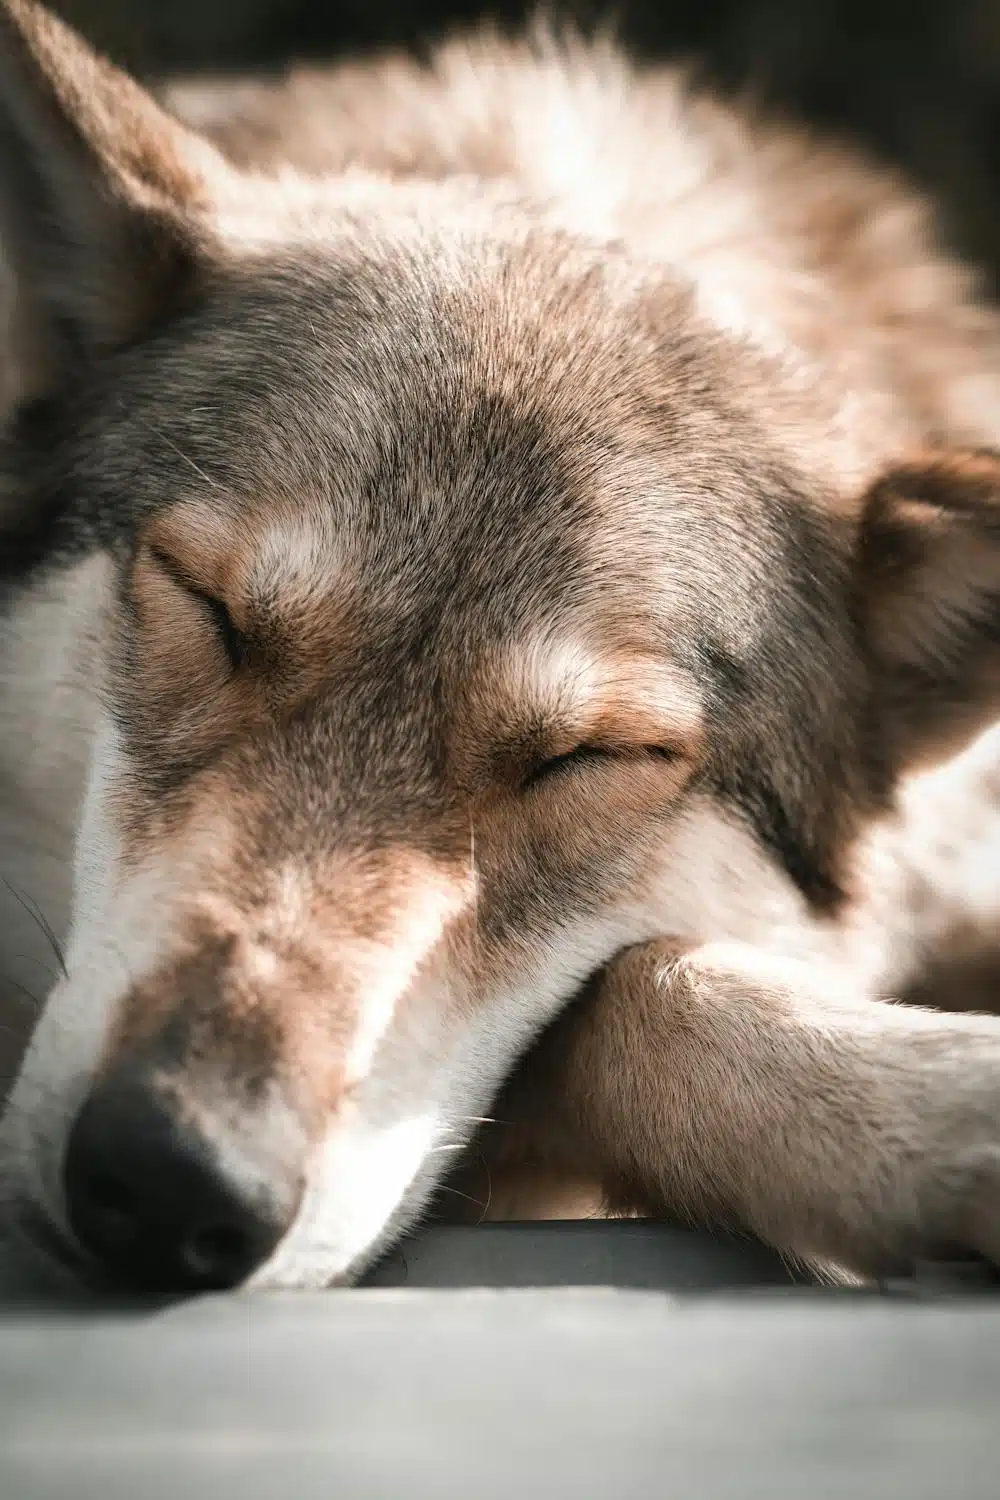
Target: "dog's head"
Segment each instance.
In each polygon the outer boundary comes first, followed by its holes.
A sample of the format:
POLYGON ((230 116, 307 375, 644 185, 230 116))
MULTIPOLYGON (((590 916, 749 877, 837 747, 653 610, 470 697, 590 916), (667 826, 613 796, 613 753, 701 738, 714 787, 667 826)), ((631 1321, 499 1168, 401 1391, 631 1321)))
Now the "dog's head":
POLYGON ((978 725, 991 709, 1000 560, 994 459, 947 457, 901 467, 863 494, 816 459, 823 419, 781 411, 780 369, 705 323, 688 288, 614 248, 579 242, 499 190, 350 178, 332 183, 244 179, 36 8, 17 2, 0 12, 0 222, 17 289, 3 509, 10 589, 60 587, 100 615, 96 711, 79 833, 68 974, 51 995, 7 1114, 6 1141, 20 1184, 128 1280, 173 1284, 326 1282, 355 1273, 423 1204, 441 1168, 522 1050, 587 976, 627 944, 657 936, 753 935, 763 920, 823 921, 845 900, 849 846, 904 767, 978 725))

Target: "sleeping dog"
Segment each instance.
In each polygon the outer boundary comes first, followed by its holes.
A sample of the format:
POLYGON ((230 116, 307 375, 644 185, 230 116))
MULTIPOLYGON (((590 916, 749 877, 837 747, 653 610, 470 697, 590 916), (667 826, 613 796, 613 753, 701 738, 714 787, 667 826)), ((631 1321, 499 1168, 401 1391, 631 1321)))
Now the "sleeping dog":
POLYGON ((938 247, 922 202, 870 163, 692 92, 678 72, 635 70, 607 44, 485 38, 446 45, 426 67, 393 58, 266 83, 175 86, 154 100, 30 0, 0 8, 0 235, 5 265, 0 575, 0 988, 13 1025, 27 991, 42 1005, 0 1129, 5 1213, 87 1282, 172 1291, 348 1282, 420 1215, 500 1089, 502 1126, 484 1140, 500 1204, 531 1198, 531 1183, 581 1183, 608 1212, 676 1213, 751 1230, 782 1251, 877 1275, 956 1248, 1000 1261, 1000 1019, 902 1003, 937 964, 995 950, 1000 822, 1000 458, 1000 320, 938 247))

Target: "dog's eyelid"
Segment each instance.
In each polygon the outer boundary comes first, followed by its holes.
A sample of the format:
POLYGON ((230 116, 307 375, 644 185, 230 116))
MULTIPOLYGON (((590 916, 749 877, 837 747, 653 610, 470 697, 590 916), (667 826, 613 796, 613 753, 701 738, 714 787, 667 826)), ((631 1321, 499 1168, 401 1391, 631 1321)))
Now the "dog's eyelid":
POLYGON ((151 557, 175 584, 200 603, 209 621, 214 628, 231 666, 236 670, 246 665, 251 650, 249 638, 237 625, 225 601, 207 589, 187 571, 181 563, 162 548, 154 545, 149 548, 151 557))
POLYGON ((199 597, 204 605, 221 642, 231 665, 236 670, 246 665, 250 654, 250 641, 235 624, 225 603, 212 595, 200 594, 199 597))
POLYGON ((526 768, 522 783, 523 790, 528 790, 544 781, 584 763, 602 758, 607 752, 586 744, 582 744, 569 751, 537 759, 526 768))
POLYGON ((148 547, 148 556, 156 565, 175 585, 191 595, 201 600, 215 599, 215 595, 204 579, 195 572, 181 559, 161 546, 151 543, 148 547))
POLYGON ((539 760, 528 770, 523 782, 524 789, 528 789, 558 774, 606 762, 624 762, 646 757, 672 762, 680 758, 681 752, 677 747, 666 744, 643 745, 581 742, 571 750, 539 760))

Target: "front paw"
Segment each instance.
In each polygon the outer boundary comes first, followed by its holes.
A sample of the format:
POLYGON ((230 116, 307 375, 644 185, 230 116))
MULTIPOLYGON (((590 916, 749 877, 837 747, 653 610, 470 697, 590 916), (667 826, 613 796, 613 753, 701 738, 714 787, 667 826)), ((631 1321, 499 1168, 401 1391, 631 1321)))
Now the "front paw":
POLYGON ((930 1159, 924 1191, 925 1210, 917 1247, 917 1259, 959 1258, 968 1253, 982 1257, 1000 1270, 1000 1131, 1000 1126, 992 1131, 990 1140, 952 1150, 943 1150, 930 1159))
POLYGON ((1000 1268, 1000 1022, 970 1017, 952 1018, 938 1037, 914 1036, 905 1041, 906 1083, 899 1067, 880 1082, 883 1099, 896 1097, 897 1105, 888 1109, 882 1125, 880 1149, 871 1151, 867 1189, 858 1197, 860 1254, 852 1259, 879 1275, 911 1270, 919 1262, 981 1257, 1000 1268))

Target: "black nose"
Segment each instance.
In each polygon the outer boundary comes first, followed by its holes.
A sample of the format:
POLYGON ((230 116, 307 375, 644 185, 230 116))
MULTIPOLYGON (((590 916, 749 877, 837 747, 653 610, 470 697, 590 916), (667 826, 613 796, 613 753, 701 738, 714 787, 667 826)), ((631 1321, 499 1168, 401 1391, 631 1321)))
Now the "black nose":
POLYGON ((254 1137, 262 1134, 260 1122, 200 1128, 191 1122, 191 1110, 177 1105, 138 1070, 118 1074, 101 1083, 89 1097, 71 1130, 65 1162, 64 1181, 70 1224, 80 1243, 118 1283, 136 1290, 168 1293, 219 1290, 238 1286, 269 1257, 292 1222, 301 1192, 301 1181, 274 1150, 254 1150, 254 1137))

